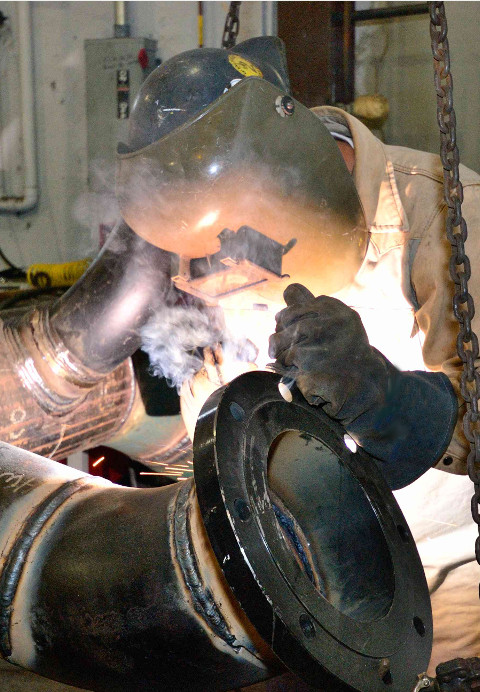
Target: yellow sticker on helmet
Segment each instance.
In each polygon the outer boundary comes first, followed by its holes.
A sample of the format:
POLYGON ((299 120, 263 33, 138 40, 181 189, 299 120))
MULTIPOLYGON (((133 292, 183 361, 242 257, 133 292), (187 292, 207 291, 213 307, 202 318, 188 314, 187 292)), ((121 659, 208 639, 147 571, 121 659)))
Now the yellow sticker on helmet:
POLYGON ((231 65, 240 73, 245 76, 263 77, 262 71, 251 62, 245 58, 238 55, 233 54, 229 54, 228 58, 231 65))

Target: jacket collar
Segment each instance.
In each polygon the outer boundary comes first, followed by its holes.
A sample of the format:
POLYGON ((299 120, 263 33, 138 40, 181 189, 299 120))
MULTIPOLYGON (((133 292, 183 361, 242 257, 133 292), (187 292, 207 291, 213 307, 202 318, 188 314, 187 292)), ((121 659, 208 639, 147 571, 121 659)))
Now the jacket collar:
POLYGON ((371 233, 385 233, 409 230, 408 220, 401 202, 395 179, 393 165, 387 156, 386 149, 382 142, 373 135, 368 128, 356 118, 341 109, 328 106, 323 106, 310 109, 321 121, 323 116, 348 126, 352 136, 355 152, 355 167, 353 173, 355 185, 363 208, 367 225, 371 233))

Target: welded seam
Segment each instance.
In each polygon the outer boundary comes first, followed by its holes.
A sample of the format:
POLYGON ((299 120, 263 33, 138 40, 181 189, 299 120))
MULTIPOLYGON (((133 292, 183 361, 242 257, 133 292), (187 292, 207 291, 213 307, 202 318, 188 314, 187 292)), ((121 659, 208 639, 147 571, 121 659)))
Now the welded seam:
POLYGON ((192 547, 192 540, 190 532, 190 514, 189 497, 190 489, 189 485, 184 485, 178 494, 175 505, 174 514, 174 540, 177 560, 181 569, 185 584, 192 597, 195 610, 215 633, 229 645, 236 649, 241 647, 233 645, 237 638, 230 631, 227 623, 220 612, 210 590, 204 586, 198 568, 196 557, 192 547))
POLYGON ((87 483, 90 479, 78 478, 63 485, 43 500, 33 511, 26 520, 8 556, 0 578, 0 652, 4 658, 11 656, 12 648, 10 635, 11 617, 13 610, 13 603, 25 563, 34 541, 40 533, 45 524, 59 507, 76 492, 87 487, 87 483))
POLYGON ((41 408, 48 413, 57 416, 64 415, 84 401, 92 387, 105 376, 88 368, 65 347, 49 322, 49 314, 47 308, 38 308, 16 322, 12 321, 5 324, 3 330, 5 340, 12 354, 15 372, 41 408), (71 390, 69 394, 58 388, 59 382, 63 385, 67 382, 71 390), (43 368, 47 369, 48 375, 42 374, 36 365, 41 360, 43 368))

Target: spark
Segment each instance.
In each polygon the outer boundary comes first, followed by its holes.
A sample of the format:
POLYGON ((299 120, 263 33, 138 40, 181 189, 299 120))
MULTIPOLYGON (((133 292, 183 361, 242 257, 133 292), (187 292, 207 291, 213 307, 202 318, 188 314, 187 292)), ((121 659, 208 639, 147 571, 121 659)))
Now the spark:
POLYGON ((97 466, 103 461, 104 461, 105 457, 106 456, 102 456, 96 460, 92 465, 92 469, 93 468, 97 466))
POLYGON ((430 518, 429 521, 440 524, 450 526, 457 528, 458 528, 458 524, 451 523, 447 522, 443 522, 438 520, 435 520, 430 518))

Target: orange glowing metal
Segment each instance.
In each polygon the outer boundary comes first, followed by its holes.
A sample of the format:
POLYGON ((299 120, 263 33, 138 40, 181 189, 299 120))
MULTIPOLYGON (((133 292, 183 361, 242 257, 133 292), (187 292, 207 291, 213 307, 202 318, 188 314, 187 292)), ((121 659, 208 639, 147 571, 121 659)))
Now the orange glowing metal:
POLYGON ((93 461, 92 468, 93 468, 97 466, 103 461, 104 461, 105 457, 106 456, 102 456, 99 458, 94 462, 93 461))

